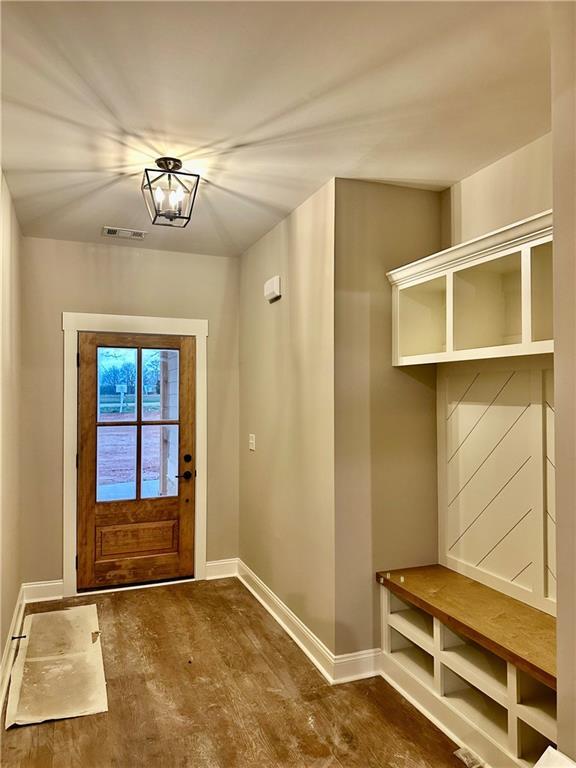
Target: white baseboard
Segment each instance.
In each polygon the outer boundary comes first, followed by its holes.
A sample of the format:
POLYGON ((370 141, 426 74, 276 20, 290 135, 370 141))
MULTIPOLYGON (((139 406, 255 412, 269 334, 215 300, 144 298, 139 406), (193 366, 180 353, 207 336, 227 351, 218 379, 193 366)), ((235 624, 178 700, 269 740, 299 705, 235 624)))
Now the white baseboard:
MULTIPOLYGON (((22 585, 25 603, 63 599, 64 593, 64 587, 63 580, 53 580, 49 581, 26 583, 22 585)), ((232 558, 224 560, 206 562, 206 579, 224 578, 237 576, 238 570, 238 558, 232 558)), ((145 584, 117 586, 119 587, 97 590, 90 590, 86 592, 76 592, 75 596, 104 594, 114 591, 125 591, 165 586, 174 582, 169 580, 145 584)), ((177 583, 191 582, 196 580, 192 579, 180 579, 177 583)))
POLYGON ((209 580, 233 577, 238 577, 238 568, 239 558, 230 558, 213 561, 208 561, 206 564, 206 574, 205 578, 209 580))
POLYGON ((35 582, 22 584, 23 597, 25 603, 46 601, 63 599, 63 580, 53 580, 51 581, 35 582))
POLYGON ((238 560, 238 578, 275 619, 308 657, 331 685, 375 676, 379 674, 380 649, 372 649, 336 656, 326 646, 278 597, 246 564, 238 560))
POLYGON ((375 648, 347 654, 343 654, 334 656, 334 670, 332 675, 334 683, 344 683, 376 676, 379 675, 381 648, 375 648))
POLYGON ((23 583, 20 588, 3 652, 0 667, 0 710, 1 712, 8 687, 10 675, 18 645, 17 640, 11 639, 20 634, 24 616, 25 607, 27 603, 61 599, 63 594, 63 580, 28 583, 23 583))
POLYGON ((21 586, 14 609, 13 614, 4 647, 0 667, 0 713, 2 710, 8 686, 12 667, 18 646, 18 642, 11 637, 18 635, 22 626, 25 606, 23 587, 21 586))

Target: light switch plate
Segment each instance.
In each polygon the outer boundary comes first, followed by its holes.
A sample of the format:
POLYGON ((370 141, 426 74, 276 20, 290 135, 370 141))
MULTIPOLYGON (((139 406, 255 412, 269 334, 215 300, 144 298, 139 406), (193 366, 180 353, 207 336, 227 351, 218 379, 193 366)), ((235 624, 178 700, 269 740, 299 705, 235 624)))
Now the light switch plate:
POLYGON ((251 451, 255 451, 255 441, 256 439, 254 434, 249 434, 249 450, 251 451))

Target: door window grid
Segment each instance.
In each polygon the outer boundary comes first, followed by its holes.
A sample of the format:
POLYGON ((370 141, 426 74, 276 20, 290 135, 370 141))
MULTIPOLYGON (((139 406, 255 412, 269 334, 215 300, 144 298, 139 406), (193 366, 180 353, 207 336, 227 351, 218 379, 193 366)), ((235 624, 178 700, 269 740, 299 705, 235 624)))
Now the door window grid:
POLYGON ((109 347, 99 346, 97 352, 97 423, 96 502, 178 496, 179 418, 179 350, 138 347, 109 347), (135 465, 131 473, 129 468, 132 442, 135 442, 135 465), (135 441, 131 433, 135 430, 135 441))

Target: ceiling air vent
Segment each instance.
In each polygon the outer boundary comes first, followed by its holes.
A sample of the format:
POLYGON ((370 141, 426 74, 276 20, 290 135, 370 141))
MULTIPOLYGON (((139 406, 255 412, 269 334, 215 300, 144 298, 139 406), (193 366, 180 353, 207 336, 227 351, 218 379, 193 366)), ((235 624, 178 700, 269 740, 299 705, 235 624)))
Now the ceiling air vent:
POLYGON ((148 232, 144 231, 116 227, 104 226, 102 228, 102 236, 122 239, 143 240, 146 236, 148 232))

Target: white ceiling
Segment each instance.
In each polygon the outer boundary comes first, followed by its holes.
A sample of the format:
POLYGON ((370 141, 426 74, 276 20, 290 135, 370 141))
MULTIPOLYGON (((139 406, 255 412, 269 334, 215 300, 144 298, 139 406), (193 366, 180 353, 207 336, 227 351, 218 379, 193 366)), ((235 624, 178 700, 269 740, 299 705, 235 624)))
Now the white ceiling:
POLYGON ((444 187, 547 132, 550 123, 548 7, 542 3, 246 2, 2 2, 3 164, 25 235, 99 242, 102 224, 150 230, 147 247, 221 255, 239 254, 331 177, 340 176, 444 187), (164 154, 182 157, 186 168, 203 175, 191 223, 183 231, 151 226, 139 189, 142 169, 164 154))

